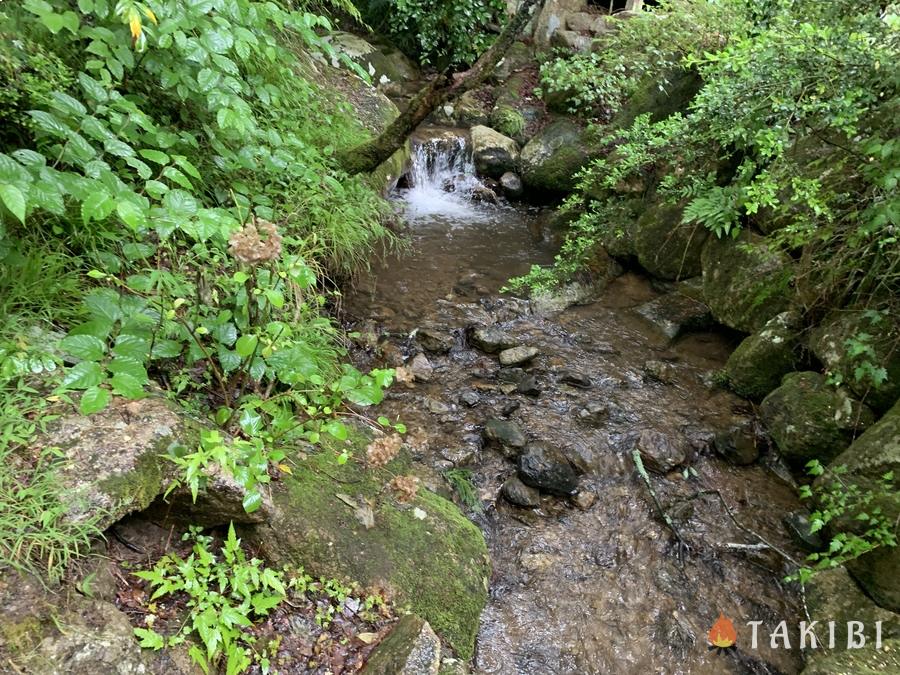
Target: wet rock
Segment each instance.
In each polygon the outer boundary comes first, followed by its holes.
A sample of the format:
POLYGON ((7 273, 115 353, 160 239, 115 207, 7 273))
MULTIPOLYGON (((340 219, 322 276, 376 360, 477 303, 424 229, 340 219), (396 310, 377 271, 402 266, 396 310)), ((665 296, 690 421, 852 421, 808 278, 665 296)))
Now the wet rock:
POLYGON ((589 304, 597 300, 612 280, 621 275, 623 270, 620 264, 604 251, 598 248, 589 264, 590 281, 584 282, 572 282, 557 288, 536 292, 532 294, 530 301, 531 310, 534 315, 542 316, 557 313, 571 306, 589 304))
POLYGON ((520 346, 503 350, 499 355, 499 360, 502 366, 516 366, 527 363, 533 359, 539 354, 539 350, 535 347, 525 346, 520 346))
POLYGON ((504 417, 508 417, 520 408, 521 405, 519 401, 515 400, 511 400, 504 404, 501 410, 501 415, 504 417))
POLYGON ((516 388, 517 393, 529 396, 536 397, 540 395, 542 391, 541 387, 539 386, 537 378, 533 375, 526 375, 519 383, 516 388))
POLYGON ((783 376, 793 370, 797 360, 795 353, 799 340, 799 316, 794 312, 783 312, 769 320, 761 330, 745 338, 729 358, 725 367, 725 373, 730 388, 743 397, 754 399, 761 399, 778 387, 783 376))
POLYGON ((488 127, 480 125, 471 128, 471 139, 474 159, 476 168, 479 174, 494 178, 498 178, 515 169, 519 158, 519 151, 518 146, 514 140, 488 127))
POLYGON ((702 257, 704 296, 715 318, 723 324, 740 331, 753 332, 762 329, 768 320, 789 308, 792 293, 790 286, 793 274, 790 260, 785 255, 769 250, 764 238, 745 230, 738 239, 711 237, 704 247, 702 257))
POLYGON ((681 444, 674 441, 667 435, 655 430, 645 429, 640 432, 634 442, 634 448, 640 452, 643 463, 647 470, 661 474, 665 474, 686 462, 687 454, 681 444))
POLYGON ((476 406, 480 402, 480 398, 479 394, 475 390, 468 389, 461 392, 459 396, 459 401, 468 407, 472 407, 476 406))
POLYGON ((712 323, 712 316, 708 307, 703 303, 680 292, 675 291, 656 298, 640 306, 636 312, 655 325, 666 337, 673 340, 689 332, 707 329, 712 323))
POLYGON ((609 404, 602 402, 595 401, 589 403, 583 408, 578 411, 577 415, 580 422, 590 426, 600 426, 604 424, 609 417, 609 404))
POLYGON ((548 570, 558 562, 558 557, 547 553, 522 553, 519 559, 522 568, 530 572, 540 573, 548 570))
POLYGON ((416 342, 426 351, 438 354, 444 354, 450 351, 455 344, 455 339, 451 334, 428 328, 419 328, 416 333, 416 342))
POLYGON ((430 413, 439 415, 451 412, 451 407, 442 401, 432 398, 427 398, 425 402, 430 413))
POLYGON ((418 353, 411 361, 408 368, 416 381, 427 382, 432 379, 434 370, 432 365, 424 353, 418 353))
MULTIPOLYGON (((399 509, 392 500, 381 498, 384 481, 363 466, 350 462, 341 469, 340 482, 331 476, 334 460, 324 453, 303 458, 291 456, 293 472, 273 485, 275 515, 266 523, 243 529, 242 538, 274 566, 301 565, 327 577, 354 579, 364 586, 375 584, 388 590, 399 603, 429 622, 436 633, 450 644, 460 658, 472 658, 480 616, 487 599, 487 579, 490 567, 483 535, 454 504, 421 487, 412 504, 426 516, 418 519, 412 509, 399 509), (374 527, 361 527, 352 510, 334 494, 347 493, 355 500, 370 500, 374 514, 374 527)), ((357 456, 364 455, 368 439, 363 430, 354 428, 351 435, 352 449, 357 456)), ((398 472, 405 472, 409 459, 402 456, 394 460, 398 472)))
POLYGON ((468 665, 463 661, 459 659, 448 657, 444 657, 441 662, 439 671, 439 675, 471 675, 472 672, 468 665))
POLYGON ((754 463, 760 457, 760 439, 754 424, 751 420, 741 420, 730 427, 715 434, 713 443, 716 450, 722 457, 737 465, 742 466, 754 463))
POLYGON ((589 377, 577 371, 568 369, 559 370, 558 376, 559 382, 581 389, 588 389, 591 387, 592 383, 589 377))
POLYGON ((597 495, 593 492, 585 490, 580 490, 572 497, 572 501, 576 507, 582 510, 588 510, 597 502, 597 495))
POLYGON ((521 179, 517 174, 507 171, 500 178, 500 184, 506 197, 517 198, 523 194, 523 184, 521 179))
POLYGON ((861 309, 832 312, 822 323, 811 332, 809 342, 811 350, 830 372, 840 375, 845 385, 877 412, 886 412, 900 396, 900 349, 897 344, 900 339, 900 318, 890 315, 880 315, 861 309), (868 371, 858 380, 856 376, 856 369, 864 360, 886 369, 887 379, 879 386, 875 386, 868 371), (869 336, 865 343, 872 351, 872 355, 866 357, 852 356, 851 346, 861 333, 869 336))
POLYGON ((700 224, 694 223, 686 224, 682 222, 683 207, 659 203, 642 212, 635 229, 634 243, 636 255, 641 266, 657 279, 676 280, 698 276, 701 272, 701 253, 710 231, 700 224))
POLYGON ((523 483, 547 493, 562 496, 569 496, 576 490, 578 483, 578 474, 563 454, 544 443, 538 442, 533 442, 526 445, 524 452, 519 456, 518 474, 523 483))
POLYGON ((819 532, 811 532, 811 522, 809 519, 809 512, 803 510, 799 510, 788 513, 784 516, 782 521, 793 541, 800 547, 809 552, 817 552, 823 550, 826 544, 825 540, 819 532))
POLYGON ((478 349, 488 354, 498 353, 504 350, 512 348, 516 345, 516 341, 510 334, 499 328, 491 326, 492 327, 482 327, 471 330, 468 337, 469 342, 478 349))
POLYGON ((499 444, 502 448, 512 452, 507 454, 515 455, 517 450, 524 448, 527 442, 527 437, 519 424, 513 421, 494 418, 486 421, 483 435, 486 442, 499 444))
POLYGON ((675 378, 676 371, 673 365, 669 362, 658 360, 650 360, 644 363, 643 370, 646 376, 651 379, 664 384, 672 384, 675 378))
POLYGON ((852 397, 846 389, 832 387, 823 375, 813 372, 799 372, 786 375, 781 385, 767 396, 760 405, 760 418, 787 462, 796 469, 801 469, 809 460, 818 459, 824 463, 828 462, 849 446, 855 436, 873 423, 874 417, 871 410, 852 397))
POLYGON ((510 367, 506 368, 501 368, 497 373, 497 378, 499 382, 517 385, 525 379, 526 373, 522 368, 514 367, 510 367))
POLYGON ((550 46, 550 39, 556 31, 566 27, 566 18, 571 14, 584 11, 586 4, 585 0, 546 0, 540 12, 534 21, 534 39, 537 46, 544 49, 550 46))
POLYGON ((402 350, 395 344, 388 341, 384 341, 378 345, 378 353, 383 362, 390 367, 402 367, 405 361, 402 350))
POLYGON ((539 490, 524 484, 518 477, 512 476, 505 481, 501 489, 501 493, 506 500, 515 505, 530 508, 539 507, 541 503, 540 494, 539 490))
MULTIPOLYGON (((811 650, 801 675, 876 675, 900 672, 900 640, 896 639, 883 641, 883 648, 879 650, 869 648, 844 651, 832 651, 824 649, 811 650)), ((869 635, 870 641, 873 636, 869 635)))
MULTIPOLYGON (((489 187, 482 185, 477 185, 472 190, 470 196, 474 201, 496 204, 498 200, 496 192, 489 187)), ((477 287, 476 290, 480 290, 477 287)))
POLYGON ((439 451, 442 458, 449 462, 453 467, 457 467, 469 465, 474 461, 476 454, 476 447, 470 446, 464 446, 453 448, 444 448, 439 451))
POLYGON ((362 675, 438 675, 441 659, 441 642, 428 623, 415 615, 407 614, 401 618, 388 636, 375 648, 362 671, 362 675))
POLYGON ((589 158, 584 130, 569 120, 561 119, 550 124, 529 141, 523 149, 520 156, 521 176, 525 185, 541 190, 558 193, 569 193, 575 186, 575 174, 588 162, 589 158))

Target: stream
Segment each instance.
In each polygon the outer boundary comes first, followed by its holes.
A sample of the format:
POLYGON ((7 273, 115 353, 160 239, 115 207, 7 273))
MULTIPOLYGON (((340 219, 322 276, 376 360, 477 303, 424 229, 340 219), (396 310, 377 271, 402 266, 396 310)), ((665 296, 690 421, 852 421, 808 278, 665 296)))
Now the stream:
POLYGON ((548 214, 537 208, 472 200, 480 189, 464 142, 440 130, 419 132, 409 186, 393 195, 408 227, 409 249, 376 264, 345 297, 344 310, 364 338, 354 357, 362 366, 399 365, 421 350, 413 332, 424 329, 450 337, 449 353, 426 353, 433 371, 428 381, 396 385, 375 413, 404 421, 427 485, 449 496, 444 471, 467 468, 483 506, 468 513, 486 535, 494 572, 477 642, 475 672, 495 674, 592 673, 798 673, 802 666, 798 650, 771 649, 766 632, 756 651, 744 639, 739 648, 722 652, 708 648, 707 633, 720 613, 731 619, 743 637, 750 633, 745 622, 760 619, 770 631, 782 620, 795 627, 802 612, 798 598, 781 582, 786 567, 773 551, 739 548, 757 541, 734 523, 715 494, 697 494, 717 489, 738 522, 798 557, 780 520, 798 505, 793 488, 762 463, 738 467, 717 456, 711 445, 716 432, 752 422, 752 406, 712 383, 734 345, 732 337, 714 332, 694 332, 673 343, 634 309, 660 295, 658 285, 631 271, 612 282, 595 302, 543 318, 531 313, 528 301, 499 292, 507 279, 552 262, 555 245, 542 226, 548 214), (515 462, 482 441, 482 428, 491 417, 516 421, 528 437, 560 450, 582 473, 576 497, 543 496, 535 508, 515 507, 500 494, 501 484, 516 472, 515 462), (687 462, 665 475, 650 473, 651 484, 681 536, 682 546, 660 517, 631 457, 636 437, 645 432, 686 449, 687 462), (540 353, 521 373, 500 368, 497 358, 468 345, 465 328, 474 325, 497 326, 540 353), (515 383, 533 377, 524 389, 515 383))

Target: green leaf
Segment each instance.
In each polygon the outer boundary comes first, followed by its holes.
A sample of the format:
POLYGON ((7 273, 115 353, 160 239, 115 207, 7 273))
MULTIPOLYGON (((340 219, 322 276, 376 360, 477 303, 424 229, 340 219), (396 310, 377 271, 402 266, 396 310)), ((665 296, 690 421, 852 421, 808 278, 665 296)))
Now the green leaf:
POLYGON ((81 213, 84 224, 86 225, 93 220, 102 220, 108 217, 116 205, 111 195, 105 191, 92 192, 82 203, 81 208, 81 213))
POLYGON ((175 358, 180 355, 183 347, 181 343, 174 340, 164 339, 158 339, 153 343, 152 356, 154 358, 175 358))
POLYGON ((115 374, 110 378, 109 382, 116 394, 132 400, 137 400, 144 397, 145 393, 142 383, 134 377, 124 372, 120 372, 115 374))
POLYGON ((134 631, 135 636, 139 638, 139 643, 140 647, 156 650, 162 649, 165 645, 165 641, 162 635, 150 629, 148 629, 137 627, 134 631))
POLYGON ((118 356, 111 361, 107 365, 108 370, 115 374, 126 374, 134 378, 142 385, 148 382, 148 376, 145 368, 143 364, 140 360, 130 357, 124 356, 118 356))
POLYGON ((262 496, 260 492, 253 490, 255 491, 248 492, 242 503, 244 509, 247 514, 252 513, 259 509, 262 503, 262 496))
POLYGON ((111 396, 109 390, 101 388, 98 386, 92 386, 85 390, 80 400, 79 411, 84 415, 89 415, 103 410, 109 403, 111 396))
POLYGON ((235 345, 235 349, 239 356, 246 358, 254 353, 258 344, 258 337, 255 335, 244 335, 238 339, 235 345))
POLYGON ((106 343, 97 337, 84 334, 86 335, 69 335, 60 342, 60 348, 66 353, 76 358, 88 361, 98 361, 102 359, 106 352, 106 343))
POLYGON ((112 322, 120 320, 123 316, 121 305, 121 299, 117 293, 110 289, 100 289, 89 294, 84 298, 84 303, 93 317, 97 319, 102 319, 112 322))
POLYGON ((96 362, 82 361, 67 370, 61 384, 63 388, 76 390, 81 389, 88 389, 100 384, 104 379, 104 374, 100 365, 96 362))
POLYGON ((152 149, 143 149, 138 152, 139 154, 146 159, 160 165, 165 165, 169 163, 170 159, 166 153, 152 149))
POLYGON ((146 215, 140 207, 129 201, 121 201, 116 206, 117 213, 124 223, 129 226, 132 230, 137 231, 144 229, 147 224, 147 220, 146 215))
POLYGON ((26 196, 18 187, 8 184, 0 184, 0 199, 9 210, 20 222, 25 223, 26 209, 26 196))

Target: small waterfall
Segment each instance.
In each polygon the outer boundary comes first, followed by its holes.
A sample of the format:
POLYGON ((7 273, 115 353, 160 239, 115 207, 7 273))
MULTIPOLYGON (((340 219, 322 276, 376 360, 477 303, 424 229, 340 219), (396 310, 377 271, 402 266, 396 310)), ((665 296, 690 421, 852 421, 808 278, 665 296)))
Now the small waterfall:
POLYGON ((413 222, 438 218, 466 221, 482 221, 488 219, 490 211, 486 206, 473 199, 473 194, 485 188, 477 178, 470 145, 464 136, 443 134, 414 140, 413 154, 408 179, 409 187, 399 193, 407 206, 407 219, 413 222))

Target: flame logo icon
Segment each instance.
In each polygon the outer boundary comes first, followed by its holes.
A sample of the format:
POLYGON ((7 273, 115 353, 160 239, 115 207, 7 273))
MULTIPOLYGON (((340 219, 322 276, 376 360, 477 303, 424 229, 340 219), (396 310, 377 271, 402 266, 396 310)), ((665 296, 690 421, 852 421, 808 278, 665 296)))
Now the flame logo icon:
POLYGON ((735 645, 737 638, 737 634, 733 622, 721 613, 709 631, 708 638, 710 645, 710 649, 715 648, 722 650, 731 648, 735 645))

